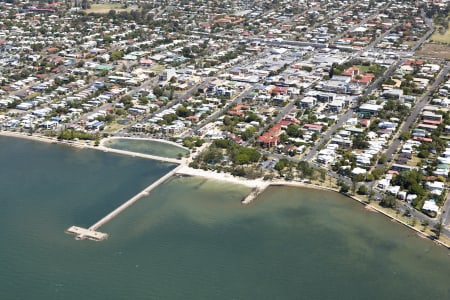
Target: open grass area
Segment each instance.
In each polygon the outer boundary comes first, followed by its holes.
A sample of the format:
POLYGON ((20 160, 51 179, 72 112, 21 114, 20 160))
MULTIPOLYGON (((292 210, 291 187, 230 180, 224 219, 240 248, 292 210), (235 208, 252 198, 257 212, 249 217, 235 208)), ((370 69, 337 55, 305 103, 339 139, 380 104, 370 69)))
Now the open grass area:
POLYGON ((115 122, 113 122, 106 127, 104 131, 106 133, 114 133, 120 130, 121 129, 125 128, 128 124, 126 125, 122 125, 115 122))
POLYGON ((448 30, 443 34, 442 34, 437 31, 434 32, 430 39, 432 42, 445 43, 450 44, 450 30, 448 30))
POLYGON ((439 29, 440 26, 435 24, 436 29, 432 36, 430 37, 430 41, 438 43, 443 43, 450 44, 450 29, 445 30, 445 32, 441 32, 439 29))
POLYGON ((450 44, 446 45, 447 44, 426 43, 418 50, 415 54, 419 56, 423 56, 442 59, 450 59, 450 44))
POLYGON ((155 72, 160 72, 164 70, 166 68, 163 65, 155 64, 151 66, 151 70, 155 72))
POLYGON ((411 160, 408 161, 407 165, 415 167, 416 166, 421 162, 421 158, 418 157, 414 155, 411 160))
POLYGON ((116 12, 127 11, 131 11, 132 8, 130 6, 126 7, 122 4, 118 3, 105 3, 103 4, 91 4, 91 8, 87 9, 86 8, 86 13, 95 13, 104 14, 109 13, 110 10, 115 10, 116 12))
POLYGON ((404 41, 403 44, 408 45, 410 47, 414 46, 416 43, 416 41, 404 41))
POLYGON ((360 74, 364 74, 368 72, 370 67, 371 66, 357 65, 353 65, 358 68, 360 72, 360 74))

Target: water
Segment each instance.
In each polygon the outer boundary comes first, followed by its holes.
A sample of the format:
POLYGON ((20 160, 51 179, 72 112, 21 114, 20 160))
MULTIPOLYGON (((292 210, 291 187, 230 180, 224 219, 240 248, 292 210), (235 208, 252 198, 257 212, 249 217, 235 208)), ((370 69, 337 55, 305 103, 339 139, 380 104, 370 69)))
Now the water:
POLYGON ((150 140, 134 139, 126 139, 114 138, 106 141, 104 145, 111 148, 115 149, 131 151, 146 154, 165 157, 173 158, 177 158, 180 154, 184 156, 190 152, 187 149, 177 146, 163 142, 154 141, 150 140))
POLYGON ((272 299, 449 299, 450 257, 448 251, 375 213, 367 211, 354 201, 333 193, 286 187, 271 187, 257 201, 246 207, 238 203, 250 191, 246 187, 192 177, 174 177, 100 229, 111 236, 105 242, 77 241, 63 231, 71 225, 89 226, 126 199, 175 166, 97 151, 72 149, 61 145, 49 145, 0 137, 0 158, 2 169, 0 173, 0 241, 0 299, 272 299))

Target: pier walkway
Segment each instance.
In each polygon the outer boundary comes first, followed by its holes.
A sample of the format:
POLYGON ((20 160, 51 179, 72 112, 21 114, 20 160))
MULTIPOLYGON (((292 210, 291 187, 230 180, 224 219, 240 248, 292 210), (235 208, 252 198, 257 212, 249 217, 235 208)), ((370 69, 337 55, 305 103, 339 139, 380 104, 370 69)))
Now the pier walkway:
POLYGON ((72 234, 76 236, 76 239, 89 239, 98 241, 106 239, 108 236, 108 234, 96 231, 101 227, 139 200, 141 198, 148 195, 150 191, 157 187, 173 175, 177 173, 179 169, 180 169, 184 166, 181 164, 154 182, 142 191, 134 196, 107 215, 91 226, 87 229, 82 227, 72 226, 66 230, 66 233, 72 234))
POLYGON ((95 149, 101 150, 105 152, 109 152, 114 153, 126 155, 134 157, 138 157, 143 158, 155 160, 171 163, 177 164, 181 164, 185 161, 182 159, 171 158, 158 156, 153 155, 140 153, 129 151, 116 149, 103 146, 99 146, 95 149))

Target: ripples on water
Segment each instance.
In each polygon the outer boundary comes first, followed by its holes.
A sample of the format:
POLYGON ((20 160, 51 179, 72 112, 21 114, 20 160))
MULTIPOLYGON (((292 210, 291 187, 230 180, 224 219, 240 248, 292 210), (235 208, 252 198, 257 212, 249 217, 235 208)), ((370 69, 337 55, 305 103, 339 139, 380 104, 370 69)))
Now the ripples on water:
POLYGON ((0 255, 0 299, 272 299, 449 299, 450 258, 447 251, 377 214, 366 210, 352 200, 333 193, 287 187, 271 187, 255 203, 242 207, 239 202, 251 189, 218 181, 192 177, 174 177, 135 204, 100 230, 110 233, 110 238, 103 242, 77 241, 63 232, 70 225, 90 225, 121 203, 170 170, 173 166, 106 153, 36 143, 0 137, 0 160, 3 170, 0 174, 0 237, 2 244, 0 255))
POLYGON ((115 149, 131 151, 146 154, 165 157, 174 158, 178 158, 179 154, 184 155, 183 156, 190 152, 187 149, 166 143, 157 141, 140 139, 125 139, 115 138, 108 140, 105 144, 105 146, 115 149))

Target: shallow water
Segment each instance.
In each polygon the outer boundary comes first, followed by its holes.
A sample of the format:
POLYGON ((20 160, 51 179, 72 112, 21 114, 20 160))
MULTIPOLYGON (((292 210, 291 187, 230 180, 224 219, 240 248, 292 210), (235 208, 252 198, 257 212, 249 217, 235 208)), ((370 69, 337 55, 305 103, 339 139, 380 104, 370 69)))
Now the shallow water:
POLYGON ((111 236, 104 242, 78 241, 63 232, 70 225, 89 226, 175 166, 91 150, 79 150, 68 147, 0 137, 0 158, 2 169, 0 173, 0 237, 1 241, 0 262, 0 299, 297 299, 449 299, 450 257, 448 251, 416 236, 413 232, 376 213, 368 211, 355 202, 338 194, 321 191, 288 187, 271 187, 249 206, 240 206, 240 200, 250 191, 247 187, 194 177, 173 177, 100 229, 111 236))
POLYGON ((123 139, 117 138, 108 140, 104 144, 104 146, 109 147, 115 149, 131 151, 146 154, 152 155, 172 158, 176 158, 180 155, 183 156, 190 152, 187 149, 177 146, 163 142, 149 140, 137 139, 123 139))

